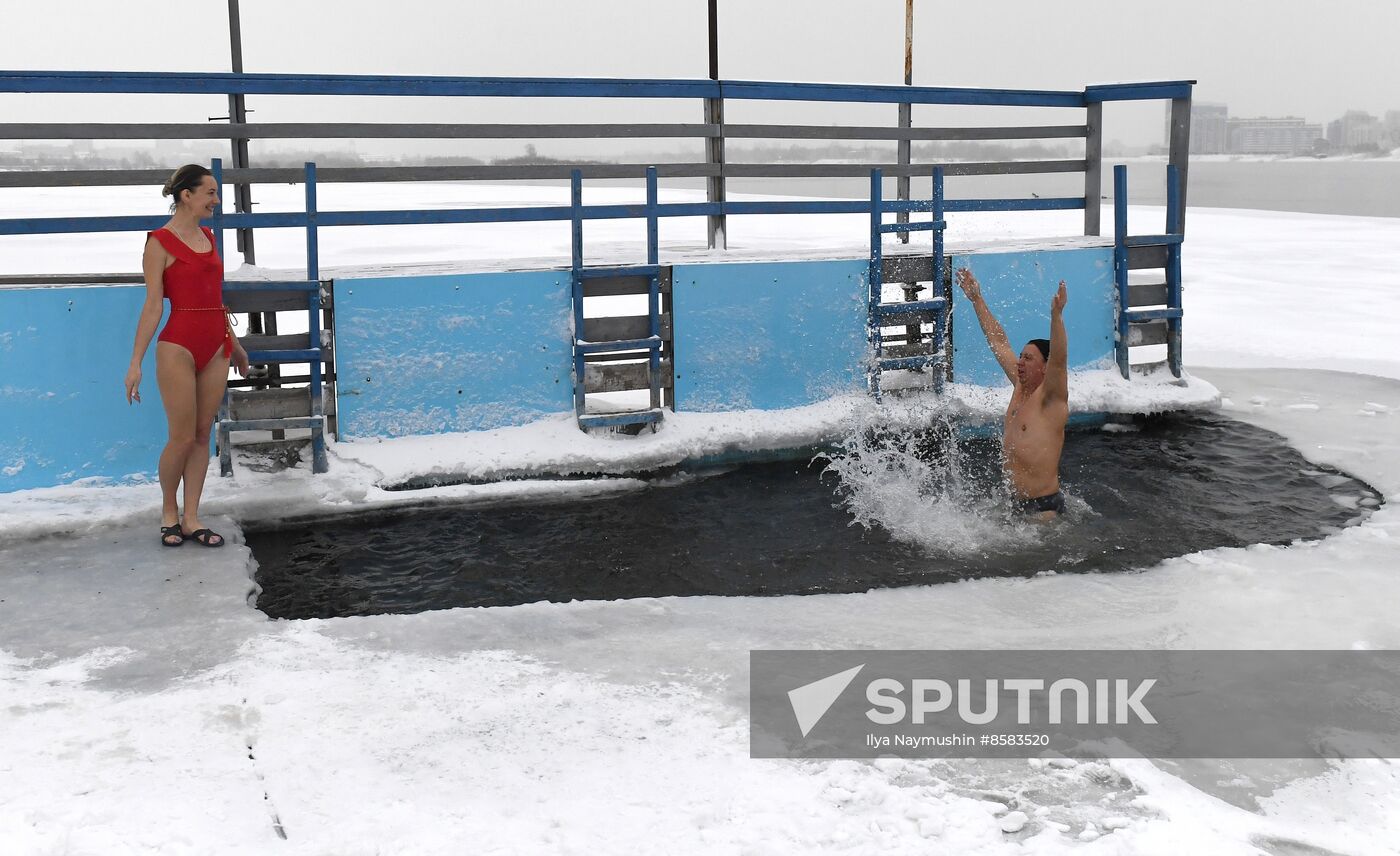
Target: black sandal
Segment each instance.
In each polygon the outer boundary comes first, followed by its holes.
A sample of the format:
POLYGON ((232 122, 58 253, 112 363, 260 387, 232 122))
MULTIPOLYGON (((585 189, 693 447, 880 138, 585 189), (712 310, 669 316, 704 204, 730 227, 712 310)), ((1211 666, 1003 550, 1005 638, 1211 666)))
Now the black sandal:
POLYGON ((207 528, 203 528, 183 536, 194 540, 206 547, 216 548, 224 546, 225 540, 223 536, 207 528), (218 539, 216 542, 212 539, 218 539))
POLYGON ((177 523, 170 526, 164 526, 160 529, 162 545, 168 547, 177 547, 183 544, 186 538, 181 525, 177 523), (165 539, 173 536, 179 538, 180 540, 172 542, 165 539))

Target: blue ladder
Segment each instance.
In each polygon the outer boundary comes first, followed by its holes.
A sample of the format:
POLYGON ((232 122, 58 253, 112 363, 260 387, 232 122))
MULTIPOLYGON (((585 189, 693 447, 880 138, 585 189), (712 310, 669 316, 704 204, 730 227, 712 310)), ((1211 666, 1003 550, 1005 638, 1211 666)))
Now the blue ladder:
POLYGON ((947 363, 946 332, 948 328, 949 302, 939 291, 943 288, 944 194, 944 176, 942 166, 933 170, 932 199, 887 205, 882 198, 882 170, 874 169, 871 174, 871 245, 869 275, 868 332, 873 352, 868 371, 869 386, 877 401, 882 399, 881 372, 893 370, 923 370, 933 367, 933 389, 941 392, 947 363), (936 296, 927 299, 892 303, 882 303, 883 275, 882 234, 927 231, 932 233, 932 290, 936 296), (897 346, 885 345, 882 328, 903 325, 910 331, 920 330, 924 323, 932 323, 933 329, 929 343, 909 341, 897 346), (931 211, 932 221, 900 223, 883 223, 883 213, 901 211, 931 211))
MULTIPOLYGON (((305 193, 307 220, 307 280, 224 282, 223 292, 239 295, 305 293, 309 325, 304 347, 261 348, 247 351, 250 365, 309 363, 310 415, 252 419, 231 419, 231 393, 226 391, 217 420, 217 436, 221 476, 232 476, 231 434, 235 431, 278 431, 292 429, 310 429, 314 474, 328 471, 325 437, 326 428, 322 376, 325 342, 321 326, 322 292, 323 283, 319 280, 318 243, 316 228, 316 172, 314 163, 305 164, 305 193)), ((215 231, 220 257, 223 253, 222 206, 216 212, 215 231)), ((222 159, 214 159, 210 168, 217 183, 222 186, 222 159)))
POLYGON ((661 354, 660 279, 662 270, 659 261, 657 170, 654 166, 646 169, 647 265, 584 269, 583 261, 583 215, 581 170, 571 170, 572 284, 572 301, 574 317, 574 398, 577 421, 581 429, 638 425, 655 425, 663 419, 661 396, 661 354), (646 277, 648 281, 648 337, 601 341, 585 340, 584 300, 586 280, 618 277, 646 277), (587 414, 586 356, 592 354, 638 351, 646 350, 650 392, 649 409, 600 414, 587 414))
POLYGON ((1122 377, 1130 378, 1129 348, 1166 343, 1168 351, 1167 363, 1174 377, 1182 377, 1182 319, 1181 250, 1183 239, 1179 174, 1176 165, 1167 166, 1166 230, 1163 235, 1127 236, 1127 167, 1116 164, 1114 171, 1115 242, 1114 246, 1115 276, 1118 294, 1115 340, 1116 358, 1122 377), (1129 287, 1129 269, 1160 268, 1165 272, 1164 283, 1129 287), (1136 309, 1135 306, 1155 306, 1159 308, 1136 309))
POLYGON ((254 419, 231 419, 231 393, 226 393, 219 413, 217 432, 221 476, 232 476, 231 433, 235 431, 272 431, 292 429, 310 429, 313 454, 313 473, 325 473, 328 468, 325 440, 325 420, 322 379, 323 347, 320 323, 322 282, 316 281, 225 282, 224 293, 252 293, 305 292, 308 305, 309 327, 304 348, 257 349, 248 351, 249 365, 309 363, 310 415, 254 419))

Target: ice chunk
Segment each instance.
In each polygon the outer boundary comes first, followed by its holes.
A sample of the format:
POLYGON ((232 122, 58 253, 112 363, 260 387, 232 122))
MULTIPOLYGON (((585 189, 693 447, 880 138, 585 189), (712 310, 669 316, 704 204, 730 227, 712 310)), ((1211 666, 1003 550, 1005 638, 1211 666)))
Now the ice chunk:
POLYGON ((1029 820, 1028 816, 1024 813, 1020 811, 1012 811, 1000 819, 1000 827, 1004 833, 1015 833, 1020 831, 1025 827, 1029 820))

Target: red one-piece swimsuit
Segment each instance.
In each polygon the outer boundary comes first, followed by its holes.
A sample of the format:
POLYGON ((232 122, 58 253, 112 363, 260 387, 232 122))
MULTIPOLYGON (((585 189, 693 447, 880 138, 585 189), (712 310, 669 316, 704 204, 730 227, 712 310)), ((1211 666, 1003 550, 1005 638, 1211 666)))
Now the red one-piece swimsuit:
POLYGON ((157 339, 184 347, 192 355, 197 373, 202 370, 222 347, 226 356, 232 356, 232 343, 226 321, 226 312, 222 299, 222 261, 215 248, 211 229, 200 227, 211 243, 211 249, 203 254, 195 252, 168 229, 163 228, 150 233, 176 260, 164 269, 163 280, 164 295, 169 299, 171 306, 170 317, 157 339))

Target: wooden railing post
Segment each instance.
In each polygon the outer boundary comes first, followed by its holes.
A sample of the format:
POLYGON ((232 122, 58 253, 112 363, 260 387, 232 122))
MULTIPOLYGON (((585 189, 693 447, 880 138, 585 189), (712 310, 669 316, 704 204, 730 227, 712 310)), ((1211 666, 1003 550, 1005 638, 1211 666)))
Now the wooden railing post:
MULTIPOLYGON (((904 82, 906 86, 912 86, 913 12, 913 0, 906 0, 905 23, 904 82)), ((897 162, 904 167, 911 165, 911 140, 906 137, 897 141, 897 162)), ((910 198, 910 175, 906 172, 898 176, 896 182, 896 193, 899 200, 907 202, 910 198)), ((912 126, 912 104, 905 102, 899 105, 898 121, 900 129, 909 130, 912 126)), ((897 212, 896 221, 903 224, 909 222, 909 212, 897 212)), ((911 238, 909 232, 900 232, 897 237, 901 243, 907 244, 911 238)))
MULTIPOLYGON (((236 74, 243 73, 239 0, 228 0, 232 72, 236 74)), ((236 247, 243 255, 245 264, 256 265, 254 242, 254 233, 252 229, 241 228, 236 231, 236 247)), ((247 125, 245 98, 241 93, 229 94, 229 122, 239 127, 247 125)), ((237 137, 231 140, 232 145, 233 167, 238 170, 246 170, 249 166, 249 147, 247 137, 237 137)), ((246 183, 236 183, 235 188, 235 213, 252 213, 251 187, 246 183)))
MULTIPOLYGON (((705 99, 704 112, 705 123, 716 127, 716 135, 706 137, 706 163, 718 167, 719 174, 706 177, 707 202, 723 204, 726 196, 724 174, 725 150, 722 90, 720 96, 705 99)), ((709 76, 712 81, 719 82, 717 19, 717 0, 709 0, 708 9, 709 76)), ((727 249, 727 226, 725 214, 707 216, 707 244, 710 249, 727 249)))
POLYGON ((1102 126, 1103 102, 1096 101, 1086 105, 1086 119, 1087 135, 1085 139, 1084 226, 1084 235, 1101 236, 1102 157, 1102 126))
POLYGON ((1178 198, 1177 219, 1170 231, 1176 234, 1184 234, 1184 223, 1187 198, 1191 111, 1191 98, 1189 94, 1185 97, 1171 99, 1171 125, 1169 139, 1169 163, 1176 168, 1178 183, 1178 198))

